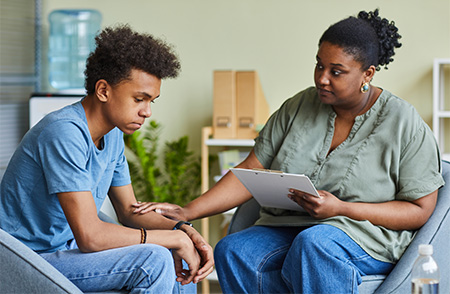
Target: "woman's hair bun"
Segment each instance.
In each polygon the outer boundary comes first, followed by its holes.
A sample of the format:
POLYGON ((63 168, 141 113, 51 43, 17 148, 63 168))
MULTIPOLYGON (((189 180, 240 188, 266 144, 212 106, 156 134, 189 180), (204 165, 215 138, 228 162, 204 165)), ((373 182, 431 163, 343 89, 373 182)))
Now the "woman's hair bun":
POLYGON ((398 34, 398 29, 393 22, 379 16, 379 10, 377 9, 372 12, 360 11, 357 17, 349 17, 338 22, 330 26, 324 33, 319 41, 319 45, 325 41, 342 47, 345 52, 353 56, 357 61, 361 63, 362 68, 366 69, 373 65, 379 70, 381 66, 387 67, 388 64, 393 61, 393 57, 395 48, 402 47, 398 40, 402 37, 398 34))
POLYGON ((377 34, 379 45, 378 62, 378 66, 385 66, 386 69, 389 63, 393 61, 394 52, 395 48, 400 48, 402 44, 398 41, 401 37, 396 26, 394 21, 390 21, 385 18, 381 18, 379 15, 379 9, 377 9, 372 12, 361 11, 358 15, 358 18, 367 22, 371 25, 377 34))

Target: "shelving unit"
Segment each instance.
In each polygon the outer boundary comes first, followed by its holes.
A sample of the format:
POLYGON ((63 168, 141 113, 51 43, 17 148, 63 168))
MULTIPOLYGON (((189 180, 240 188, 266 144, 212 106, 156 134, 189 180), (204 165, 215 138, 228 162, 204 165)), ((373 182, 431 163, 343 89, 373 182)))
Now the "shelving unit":
POLYGON ((445 84, 449 84, 450 77, 445 78, 445 67, 450 65, 450 58, 445 59, 435 59, 433 67, 433 131, 442 153, 442 159, 450 160, 450 151, 449 146, 445 147, 445 142, 450 140, 450 130, 445 131, 445 126, 450 123, 450 98, 448 94, 449 90, 445 91, 445 84))
MULTIPOLYGON (((201 160, 201 187, 202 193, 207 191, 209 188, 210 179, 209 160, 210 147, 216 146, 217 147, 252 147, 254 144, 254 140, 250 139, 211 139, 213 132, 212 127, 203 127, 202 130, 201 160)), ((201 231, 203 236, 205 240, 209 243, 210 239, 210 235, 209 233, 210 229, 209 218, 203 218, 201 221, 201 231)), ((210 294, 210 286, 209 284, 210 280, 217 280, 217 276, 214 271, 208 278, 201 282, 202 286, 202 294, 210 294)))

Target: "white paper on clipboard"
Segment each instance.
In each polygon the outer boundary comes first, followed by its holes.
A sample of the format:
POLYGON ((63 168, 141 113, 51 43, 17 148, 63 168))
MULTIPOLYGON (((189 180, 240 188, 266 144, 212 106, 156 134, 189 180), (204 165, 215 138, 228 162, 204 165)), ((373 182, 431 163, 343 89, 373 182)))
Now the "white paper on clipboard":
POLYGON ((304 175, 261 170, 257 170, 237 168, 232 168, 230 169, 253 196, 261 206, 279 208, 297 211, 304 211, 304 209, 296 203, 287 197, 291 188, 299 190, 315 196, 320 197, 314 186, 308 177, 304 175))

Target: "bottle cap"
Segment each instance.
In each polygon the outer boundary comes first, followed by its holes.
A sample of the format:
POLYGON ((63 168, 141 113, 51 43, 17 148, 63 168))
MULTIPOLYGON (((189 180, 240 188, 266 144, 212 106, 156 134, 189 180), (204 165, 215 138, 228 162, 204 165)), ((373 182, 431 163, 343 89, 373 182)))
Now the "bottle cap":
POLYGON ((423 244, 419 245, 419 254, 422 255, 432 255, 433 253, 433 246, 429 244, 423 244))

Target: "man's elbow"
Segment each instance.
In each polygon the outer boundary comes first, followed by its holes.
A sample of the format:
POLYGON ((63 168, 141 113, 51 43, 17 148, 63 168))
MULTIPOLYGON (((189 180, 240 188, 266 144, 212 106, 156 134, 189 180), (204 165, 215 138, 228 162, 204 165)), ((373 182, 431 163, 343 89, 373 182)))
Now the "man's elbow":
POLYGON ((133 224, 134 223, 130 220, 132 219, 129 215, 121 213, 118 213, 117 215, 117 219, 120 224, 127 227, 134 227, 133 224))
POLYGON ((84 253, 90 253, 105 250, 105 247, 99 235, 95 234, 85 234, 82 236, 78 236, 80 237, 76 238, 77 245, 80 251, 84 253))

